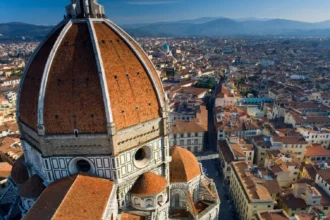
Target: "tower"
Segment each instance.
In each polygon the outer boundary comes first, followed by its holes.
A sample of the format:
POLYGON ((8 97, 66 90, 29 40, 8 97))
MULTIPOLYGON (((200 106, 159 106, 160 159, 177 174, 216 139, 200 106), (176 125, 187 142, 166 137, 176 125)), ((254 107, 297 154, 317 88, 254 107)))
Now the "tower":
MULTIPOLYGON (((171 186, 170 166, 171 158, 167 134, 167 100, 159 77, 153 65, 136 41, 116 25, 106 18, 103 7, 94 0, 71 0, 71 4, 67 6, 65 19, 59 24, 54 29, 37 48, 26 67, 20 84, 17 105, 17 115, 24 155, 15 163, 10 180, 12 195, 15 191, 18 196, 13 198, 9 212, 6 218, 10 218, 14 210, 19 211, 25 219, 124 219, 139 216, 143 219, 169 219, 171 186)), ((203 175, 195 157, 193 175, 185 180, 187 185, 192 179, 196 187, 202 181, 203 175)), ((173 161, 180 166, 171 166, 175 170, 179 168, 184 171, 190 166, 188 161, 184 166, 180 162, 180 157, 173 161)), ((173 172, 175 177, 183 173, 173 172)), ((218 200, 214 198, 214 204, 218 205, 218 200)))

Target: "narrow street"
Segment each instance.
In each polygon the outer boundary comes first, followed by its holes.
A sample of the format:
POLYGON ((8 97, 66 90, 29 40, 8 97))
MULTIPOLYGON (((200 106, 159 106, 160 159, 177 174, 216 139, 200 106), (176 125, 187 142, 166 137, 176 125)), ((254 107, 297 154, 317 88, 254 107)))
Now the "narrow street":
MULTIPOLYGON (((221 203, 220 208, 219 219, 232 220, 236 220, 235 215, 235 209, 230 198, 230 195, 228 186, 224 184, 222 176, 220 170, 220 164, 219 159, 213 159, 213 155, 218 153, 217 150, 217 133, 213 121, 213 115, 214 101, 215 100, 211 99, 209 104, 208 111, 208 135, 206 143, 207 143, 206 148, 203 155, 201 155, 204 159, 199 162, 201 162, 206 173, 209 178, 213 179, 216 184, 218 193, 220 197, 221 203), (207 158, 209 155, 209 159, 207 158)), ((221 87, 221 81, 219 85, 221 87)))
POLYGON ((214 160, 205 160, 201 161, 202 164, 207 173, 207 176, 212 179, 213 179, 216 184, 218 193, 221 201, 219 217, 219 219, 226 220, 235 220, 234 216, 233 211, 234 213, 234 207, 230 200, 229 201, 229 196, 228 187, 226 188, 223 183, 223 180, 220 175, 219 167, 219 163, 217 159, 212 159, 214 160))

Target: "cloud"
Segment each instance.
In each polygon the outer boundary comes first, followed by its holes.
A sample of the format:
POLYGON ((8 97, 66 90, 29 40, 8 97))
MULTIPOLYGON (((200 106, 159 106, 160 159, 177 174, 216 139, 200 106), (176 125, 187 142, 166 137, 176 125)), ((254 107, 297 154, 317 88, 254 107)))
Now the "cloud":
POLYGON ((176 1, 135 1, 137 2, 133 1, 126 2, 126 4, 139 5, 156 5, 169 4, 173 4, 181 2, 178 0, 176 1))

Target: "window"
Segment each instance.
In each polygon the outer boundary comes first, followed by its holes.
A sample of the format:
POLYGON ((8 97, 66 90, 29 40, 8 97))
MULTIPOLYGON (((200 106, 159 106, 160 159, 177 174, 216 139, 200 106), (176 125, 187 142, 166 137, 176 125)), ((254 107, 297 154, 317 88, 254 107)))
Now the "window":
POLYGON ((195 139, 194 142, 194 144, 198 144, 198 139, 195 139))
POLYGON ((180 207, 180 198, 179 194, 175 194, 174 197, 174 207, 180 207))
POLYGON ((82 172, 89 172, 91 168, 91 166, 89 162, 85 160, 79 160, 79 162, 78 160, 76 164, 77 170, 78 170, 82 172))
POLYGON ((151 199, 147 199, 145 202, 145 207, 148 208, 153 207, 153 200, 151 199))
POLYGON ((74 129, 75 138, 76 137, 78 137, 78 129, 74 129))
POLYGON ((146 155, 146 153, 143 149, 143 148, 139 149, 135 154, 135 160, 136 160, 140 161, 144 159, 146 155))
POLYGON ((134 157, 134 163, 136 167, 141 168, 142 168, 148 165, 151 159, 151 153, 152 155, 150 148, 148 146, 144 146, 136 151, 134 157))
POLYGON ((141 204, 140 203, 140 199, 136 198, 134 199, 134 203, 136 206, 140 206, 141 204))
POLYGON ((164 203, 163 202, 163 195, 160 195, 157 199, 158 204, 164 203))

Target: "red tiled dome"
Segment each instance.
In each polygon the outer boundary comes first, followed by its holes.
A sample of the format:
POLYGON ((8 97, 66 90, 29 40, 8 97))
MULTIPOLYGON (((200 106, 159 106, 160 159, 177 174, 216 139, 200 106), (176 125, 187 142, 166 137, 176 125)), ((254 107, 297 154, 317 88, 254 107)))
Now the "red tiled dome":
POLYGON ((168 185, 168 184, 167 180, 163 177, 158 175, 151 172, 149 172, 142 174, 137 180, 131 189, 131 193, 140 196, 150 196, 155 195, 165 190, 168 185))
POLYGON ((38 198, 41 194, 44 191, 45 187, 43 184, 43 180, 36 174, 35 174, 22 184, 19 190, 19 194, 21 197, 28 198, 38 198))
POLYGON ((43 126, 46 134, 73 134, 75 129, 82 133, 107 133, 107 122, 114 123, 116 129, 119 130, 161 117, 161 110, 165 102, 165 96, 160 79, 152 63, 137 43, 126 33, 110 21, 106 19, 91 22, 87 19, 82 19, 77 22, 73 20, 67 20, 58 26, 39 47, 26 68, 19 91, 19 117, 19 121, 37 132, 37 125, 43 126))
POLYGON ((198 161, 194 155, 189 151, 183 148, 178 146, 175 146, 170 149, 170 153, 172 157, 172 161, 170 163, 170 182, 188 182, 200 175, 201 175, 200 168, 198 161))
POLYGON ((19 158, 18 158, 16 162, 15 162, 11 171, 11 179, 17 184, 21 184, 23 183, 29 179, 28 171, 26 167, 23 162, 24 162, 24 155, 23 155, 19 158))

